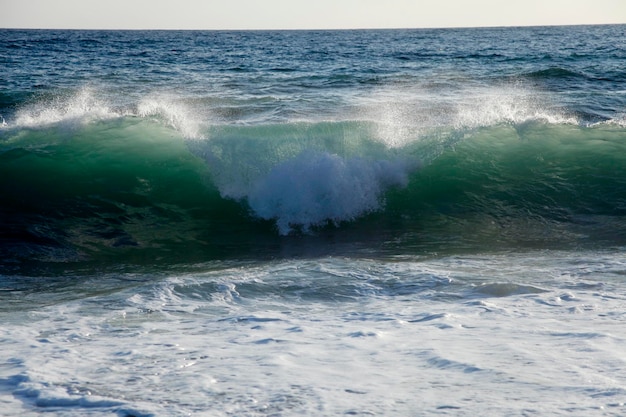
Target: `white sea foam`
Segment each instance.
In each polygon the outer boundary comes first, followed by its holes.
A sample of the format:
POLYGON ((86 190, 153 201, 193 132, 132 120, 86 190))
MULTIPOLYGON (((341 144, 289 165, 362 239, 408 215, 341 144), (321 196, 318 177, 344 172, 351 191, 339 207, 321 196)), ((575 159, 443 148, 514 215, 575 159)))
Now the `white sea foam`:
POLYGON ((332 258, 259 262, 247 265, 214 265, 203 272, 154 279, 153 275, 117 291, 94 291, 94 295, 45 306, 45 289, 27 298, 31 312, 8 310, 1 312, 0 397, 4 416, 12 417, 42 413, 58 416, 113 415, 123 416, 186 415, 194 414, 224 416, 410 415, 419 409, 424 417, 445 414, 494 416, 517 415, 534 410, 541 414, 577 416, 620 416, 626 411, 624 303, 626 299, 623 252, 540 252, 520 254, 412 258, 385 260, 332 258))
POLYGON ((357 115, 373 121, 378 125, 378 136, 387 146, 397 148, 433 135, 433 132, 472 129, 503 124, 521 124, 534 121, 552 124, 578 124, 579 120, 575 117, 564 113, 550 102, 549 96, 533 90, 512 85, 486 86, 468 86, 461 83, 459 86, 431 87, 419 85, 411 86, 389 86, 382 88, 363 98, 358 106, 357 115))
POLYGON ((580 123, 575 117, 563 114, 556 109, 551 108, 548 98, 540 93, 510 86, 499 88, 489 88, 478 91, 466 99, 460 100, 457 106, 454 124, 457 128, 469 128, 490 126, 504 123, 513 124, 520 124, 532 121, 544 122, 551 124, 576 124, 580 123))
MULTIPOLYGON (((197 139, 202 137, 200 119, 195 110, 173 96, 160 94, 151 94, 139 99, 136 105, 113 103, 107 101, 104 94, 91 86, 80 89, 72 94, 60 94, 48 99, 42 99, 20 109, 16 112, 15 119, 9 126, 36 128, 57 124, 73 126, 98 121, 128 116, 144 118, 153 118, 178 131, 184 138, 197 139)), ((0 127, 7 126, 3 118, 0 127)))
POLYGON ((107 103, 98 98, 97 91, 90 87, 84 87, 73 94, 56 96, 49 100, 43 100, 27 106, 17 111, 15 119, 15 125, 22 127, 36 128, 59 123, 71 124, 82 123, 90 121, 114 118, 120 116, 119 113, 111 109, 107 103))
POLYGON ((171 127, 177 130, 187 139, 198 139, 202 138, 201 131, 201 124, 197 115, 195 114, 193 109, 182 102, 171 96, 161 95, 154 95, 143 98, 137 106, 137 115, 144 118, 151 117, 156 117, 171 127))
POLYGON ((381 198, 384 191, 391 186, 405 186, 408 181, 408 174, 415 166, 406 160, 387 161, 385 160, 373 161, 361 158, 344 158, 324 152, 304 152, 295 158, 286 161, 274 167, 269 174, 259 179, 247 197, 250 206, 257 216, 266 219, 275 219, 280 234, 287 234, 295 227, 301 227, 307 232, 311 226, 321 225, 327 222, 340 223, 379 209, 382 203, 381 198))

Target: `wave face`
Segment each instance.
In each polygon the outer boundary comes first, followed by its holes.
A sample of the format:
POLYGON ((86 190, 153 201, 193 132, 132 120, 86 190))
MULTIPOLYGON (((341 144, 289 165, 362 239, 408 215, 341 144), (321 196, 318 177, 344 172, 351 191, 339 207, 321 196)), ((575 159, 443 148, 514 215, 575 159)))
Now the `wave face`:
POLYGON ((465 250, 478 251, 526 247, 614 246, 626 244, 626 147, 623 54, 611 41, 623 31, 623 26, 519 29, 510 42, 477 45, 474 40, 514 36, 499 30, 303 32, 284 33, 1 31, 4 62, 11 73, 0 93, 0 213, 1 273, 86 267, 113 268, 128 265, 187 265, 212 260, 363 252, 378 256, 465 250), (60 66, 53 58, 60 50, 70 50, 74 61, 60 66), (580 42, 575 50, 559 48, 572 36, 580 42), (512 41, 538 39, 528 51, 512 41), (54 69, 57 75, 48 78, 36 75, 54 69))
POLYGON ((126 116, 72 127, 54 125, 41 128, 8 130, 0 155, 0 192, 7 197, 2 203, 3 266, 7 268, 36 262, 85 263, 108 261, 186 263, 210 259, 305 254, 309 250, 335 251, 364 249, 405 253, 465 247, 480 250, 505 246, 546 245, 620 245, 626 243, 626 131, 612 124, 589 127, 540 121, 489 126, 435 134, 392 148, 376 137, 381 127, 370 122, 329 122, 251 127, 223 127, 207 132, 212 139, 185 140, 179 132, 150 119, 126 116))

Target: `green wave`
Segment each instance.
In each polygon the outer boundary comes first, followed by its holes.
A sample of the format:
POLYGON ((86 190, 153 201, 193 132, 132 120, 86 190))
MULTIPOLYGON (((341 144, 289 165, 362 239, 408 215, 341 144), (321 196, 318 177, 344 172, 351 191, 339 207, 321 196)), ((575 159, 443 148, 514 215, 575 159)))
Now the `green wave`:
POLYGON ((2 129, 0 139, 0 216, 0 273, 18 273, 83 266, 112 268, 125 265, 186 265, 213 260, 351 253, 364 250, 381 256, 447 250, 493 250, 519 246, 562 247, 581 245, 626 245, 626 130, 610 123, 589 127, 538 122, 499 125, 461 130, 433 131, 393 148, 381 140, 379 126, 369 122, 290 123, 271 126, 226 126, 210 128, 204 140, 189 140, 173 129, 155 121, 136 117, 120 117, 96 122, 2 129))
POLYGON ((388 198, 387 213, 395 212, 400 224, 397 229, 411 230, 432 245, 434 240, 444 242, 459 241, 467 245, 488 248, 525 245, 566 247, 585 244, 622 245, 626 242, 626 134, 622 128, 603 126, 588 128, 569 125, 531 124, 517 126, 505 125, 478 129, 468 137, 446 150, 430 164, 412 176, 408 189, 391 192, 388 198))
POLYGON ((0 157, 0 191, 4 197, 1 207, 4 264, 40 261, 76 262, 105 259, 138 257, 139 262, 177 256, 177 252, 193 252, 196 245, 210 257, 219 256, 220 245, 210 245, 213 240, 223 243, 228 241, 228 223, 235 230, 241 219, 246 219, 245 210, 236 203, 222 199, 208 180, 206 166, 188 150, 182 138, 170 129, 137 119, 123 119, 117 121, 74 127, 69 131, 60 126, 35 130, 22 130, 3 142, 0 157))

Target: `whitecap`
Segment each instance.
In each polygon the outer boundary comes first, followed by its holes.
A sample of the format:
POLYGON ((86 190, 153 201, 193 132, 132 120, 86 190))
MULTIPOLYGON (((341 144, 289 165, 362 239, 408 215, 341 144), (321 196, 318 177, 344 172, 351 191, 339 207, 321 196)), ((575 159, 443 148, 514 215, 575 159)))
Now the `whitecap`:
POLYGON ((403 159, 393 161, 385 160, 373 160, 357 157, 344 159, 337 155, 325 152, 305 151, 298 156, 276 166, 266 175, 260 178, 247 197, 250 207, 257 216, 269 220, 275 220, 279 233, 285 235, 299 228, 306 232, 315 226, 321 226, 329 222, 335 224, 345 221, 349 221, 366 214, 380 209, 383 203, 382 194, 390 187, 396 186, 403 187, 408 183, 408 174, 415 169, 415 164, 403 159))
POLYGON ((120 113, 110 108, 108 104, 99 98, 97 93, 92 87, 83 87, 75 93, 70 95, 59 95, 55 96, 50 100, 39 101, 32 104, 21 109, 16 113, 15 124, 18 127, 38 128, 58 123, 71 124, 80 124, 91 121, 98 120, 104 120, 123 116, 120 113))

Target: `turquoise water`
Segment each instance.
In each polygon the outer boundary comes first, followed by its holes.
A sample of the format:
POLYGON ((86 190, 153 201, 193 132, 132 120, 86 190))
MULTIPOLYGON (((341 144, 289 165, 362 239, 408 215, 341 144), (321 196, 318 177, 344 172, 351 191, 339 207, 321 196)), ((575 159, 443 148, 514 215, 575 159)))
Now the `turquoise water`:
POLYGON ((0 344, 0 402, 10 415, 296 415, 622 415, 626 398, 626 381, 618 371, 623 368, 626 220, 626 110, 625 25, 595 26, 416 30, 206 32, 176 31, 0 31, 0 181, 0 344))

